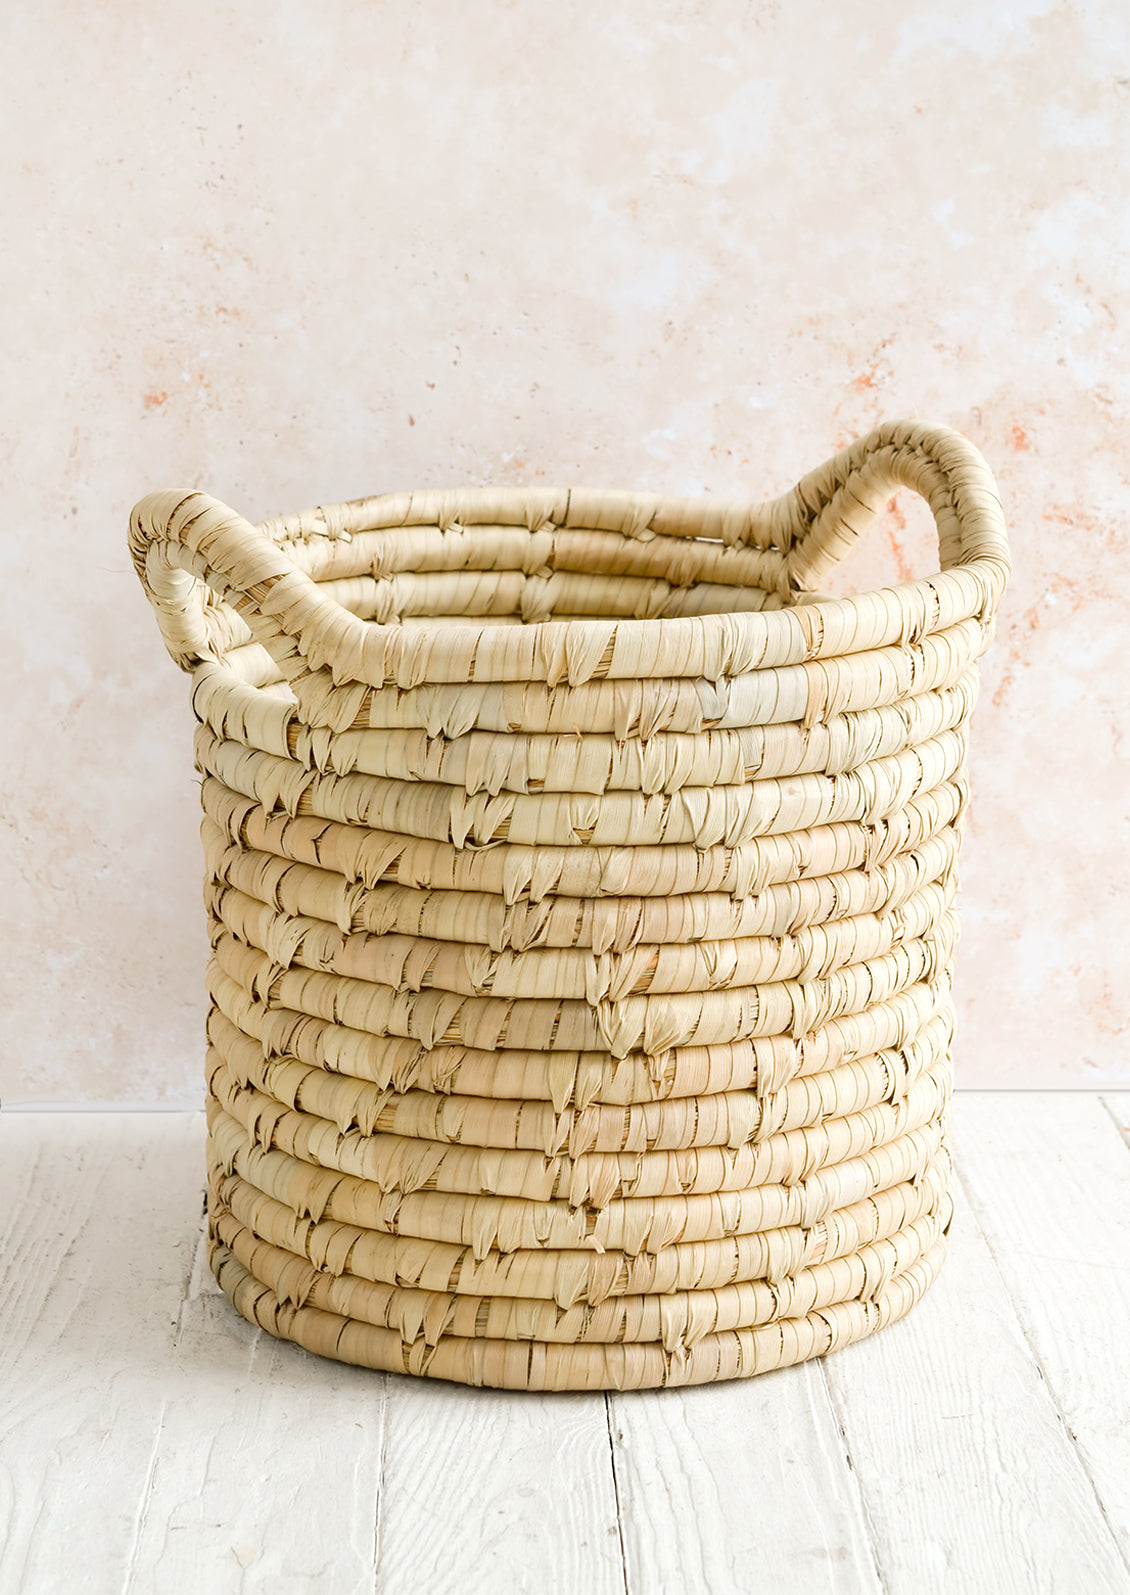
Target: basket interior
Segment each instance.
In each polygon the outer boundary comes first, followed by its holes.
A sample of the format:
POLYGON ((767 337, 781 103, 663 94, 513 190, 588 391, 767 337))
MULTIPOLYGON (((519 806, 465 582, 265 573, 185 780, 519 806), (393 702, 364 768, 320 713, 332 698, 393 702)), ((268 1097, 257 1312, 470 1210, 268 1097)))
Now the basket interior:
POLYGON ((475 620, 501 625, 598 618, 655 618, 780 608, 784 600, 776 589, 784 555, 776 549, 728 545, 722 538, 644 529, 630 533, 598 527, 544 525, 538 528, 499 522, 488 524, 422 525, 364 530, 346 540, 315 539, 302 544, 302 563, 324 592, 361 619, 404 625, 475 620))
MULTIPOLYGON (((531 516, 529 495, 517 493, 511 508, 499 494, 485 507, 466 494, 466 519, 444 515, 397 525, 357 525, 356 507, 347 536, 332 532, 310 512, 262 525, 328 597, 359 619, 384 626, 423 629, 469 624, 494 627, 607 619, 657 619, 782 609, 789 603, 783 550, 773 545, 755 507, 707 501, 653 500, 641 511, 633 494, 594 496, 590 526, 531 516)), ((263 652, 253 646, 243 659, 228 658, 239 674, 257 686, 285 688, 263 652)), ((397 500, 371 500, 375 520, 394 512, 397 500)))

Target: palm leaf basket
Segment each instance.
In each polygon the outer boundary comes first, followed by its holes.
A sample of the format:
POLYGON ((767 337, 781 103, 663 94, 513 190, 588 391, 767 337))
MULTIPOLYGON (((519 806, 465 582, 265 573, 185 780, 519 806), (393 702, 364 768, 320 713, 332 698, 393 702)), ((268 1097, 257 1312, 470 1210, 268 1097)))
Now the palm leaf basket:
POLYGON ((1002 510, 985 461, 955 432, 905 422, 882 426, 770 504, 674 499, 628 493, 494 489, 385 495, 252 525, 204 493, 156 493, 133 510, 130 548, 172 658, 192 676, 212 947, 207 1055, 211 1264, 245 1318, 314 1352, 379 1369, 516 1389, 619 1389, 728 1380, 819 1356, 906 1314, 939 1272, 948 1224, 955 865, 966 797, 965 756, 978 669, 1009 568, 1002 510), (843 600, 812 593, 896 486, 921 493, 937 520, 941 574, 843 600))

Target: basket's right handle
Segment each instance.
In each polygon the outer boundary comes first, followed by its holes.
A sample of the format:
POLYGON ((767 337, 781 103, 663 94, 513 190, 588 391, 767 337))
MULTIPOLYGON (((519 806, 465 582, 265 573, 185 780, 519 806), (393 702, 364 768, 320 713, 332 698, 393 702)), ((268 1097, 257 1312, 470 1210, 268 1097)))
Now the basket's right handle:
POLYGON ((1009 551, 1003 510, 992 473, 978 450, 960 434, 948 428, 904 421, 885 424, 804 478, 772 508, 782 546, 787 547, 786 568, 789 592, 797 596, 817 589, 898 487, 910 487, 925 499, 935 517, 942 571, 976 564, 997 599, 1004 588, 1009 569, 1009 551))

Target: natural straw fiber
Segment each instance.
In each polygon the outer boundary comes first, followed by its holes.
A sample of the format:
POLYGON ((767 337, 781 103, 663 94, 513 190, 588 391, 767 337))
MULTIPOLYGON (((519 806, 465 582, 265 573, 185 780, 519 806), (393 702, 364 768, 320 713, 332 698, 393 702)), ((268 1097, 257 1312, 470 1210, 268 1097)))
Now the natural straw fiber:
POLYGON ((133 510, 130 547, 172 658, 192 675, 212 946, 207 1060, 211 1266, 241 1314, 274 1334, 351 1363, 491 1386, 551 1389, 680 1385, 752 1374, 829 1352, 905 1314, 937 1275, 951 1213, 948 1142, 954 887, 976 671, 1008 573, 1007 539, 992 476, 973 446, 945 428, 887 424, 766 505, 513 488, 387 495, 254 525, 202 493, 156 493, 133 510), (846 600, 816 599, 814 590, 899 485, 921 493, 937 520, 941 574, 846 600))

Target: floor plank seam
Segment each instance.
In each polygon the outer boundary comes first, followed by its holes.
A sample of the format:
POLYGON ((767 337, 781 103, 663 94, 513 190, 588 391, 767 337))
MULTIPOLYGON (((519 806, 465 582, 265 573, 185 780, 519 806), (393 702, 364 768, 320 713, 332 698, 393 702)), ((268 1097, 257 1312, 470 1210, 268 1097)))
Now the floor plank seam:
POLYGON ((129 1595, 134 1588, 144 1536, 152 1500, 158 1456, 160 1452, 167 1406, 167 1402, 163 1400, 160 1406, 149 1460, 135 1519, 121 1595, 129 1595))
POLYGON ((1099 1100, 1103 1108, 1111 1119, 1120 1137, 1130 1151, 1130 1118, 1125 1123, 1122 1117, 1117 1114, 1108 1094, 1099 1094, 1099 1100))
POLYGON ((200 1298, 203 1293, 197 1286, 206 1273, 211 1278, 207 1263, 208 1228, 206 1209, 199 1222, 196 1244, 193 1249, 176 1321, 172 1351, 174 1358, 178 1355, 186 1326, 186 1315, 200 1298))
POLYGON ((1130 1581, 1130 1565, 1098 1487, 1061 1405, 1060 1399, 1034 1343, 1020 1302, 1015 1299, 1004 1274, 979 1201, 960 1166, 959 1157, 955 1156, 954 1181, 960 1187, 976 1224, 990 1260, 1010 1304, 1025 1348, 1034 1366, 1079 1470, 1087 1484, 1101 1519, 1113 1544, 1116 1555, 1130 1581))
POLYGON ((616 1463, 616 1437, 614 1430, 612 1399, 610 1392, 604 1392, 604 1400, 610 1456, 610 1462, 616 1511, 616 1519, 621 1561, 623 1584, 625 1595, 630 1595, 630 1589, 624 1532, 623 1515, 618 1475, 616 1463))
MULTIPOLYGON (((168 1406, 167 1401, 162 1401, 134 1528, 121 1595, 129 1595, 135 1584, 142 1543, 151 1505, 157 1465, 162 1446, 164 1424, 168 1406)), ((186 1328, 186 1312, 197 1298, 193 1288, 202 1253, 207 1247, 207 1222, 206 1209, 199 1222, 196 1243, 192 1249, 183 1283, 169 1352, 172 1365, 178 1364, 181 1344, 186 1328)))
POLYGON ((380 1445, 379 1449, 377 1495, 374 1514, 372 1552, 372 1586, 374 1595, 379 1595, 380 1587, 382 1534, 384 1511, 388 1430, 388 1412, 391 1395, 391 1375, 386 1372, 381 1375, 382 1384, 378 1415, 380 1427, 380 1445))
POLYGON ((840 1442, 842 1459, 846 1465, 850 1488, 854 1498, 875 1582, 881 1595, 892 1595, 879 1554, 878 1538, 859 1475, 855 1467, 843 1409, 830 1376, 825 1356, 814 1360, 811 1366, 815 1375, 819 1378, 840 1442))

